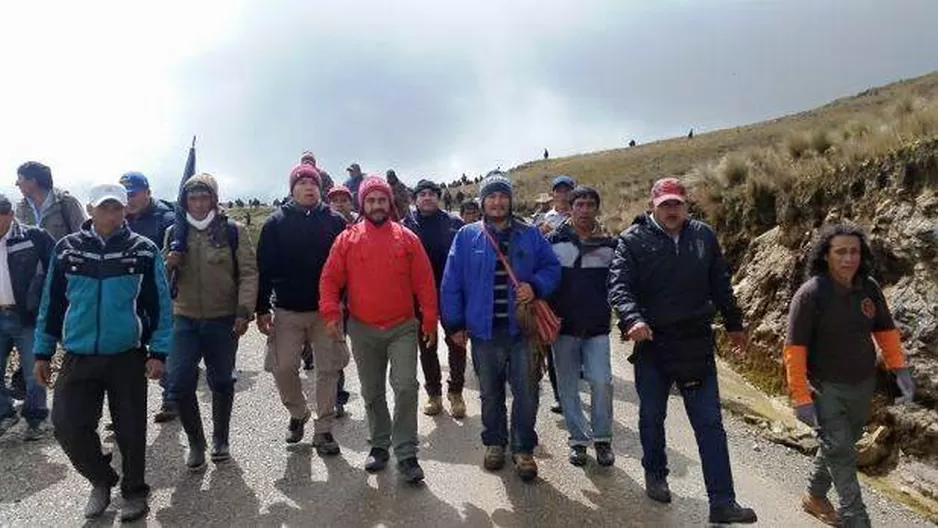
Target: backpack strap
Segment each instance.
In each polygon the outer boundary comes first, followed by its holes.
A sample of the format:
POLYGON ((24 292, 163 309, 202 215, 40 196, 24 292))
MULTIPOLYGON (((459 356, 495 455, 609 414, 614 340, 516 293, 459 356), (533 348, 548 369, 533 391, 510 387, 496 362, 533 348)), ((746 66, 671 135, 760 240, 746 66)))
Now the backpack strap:
POLYGON ((231 252, 235 282, 238 283, 240 278, 239 261, 238 263, 237 252, 239 244, 239 235, 237 223, 229 217, 226 222, 227 240, 231 252))

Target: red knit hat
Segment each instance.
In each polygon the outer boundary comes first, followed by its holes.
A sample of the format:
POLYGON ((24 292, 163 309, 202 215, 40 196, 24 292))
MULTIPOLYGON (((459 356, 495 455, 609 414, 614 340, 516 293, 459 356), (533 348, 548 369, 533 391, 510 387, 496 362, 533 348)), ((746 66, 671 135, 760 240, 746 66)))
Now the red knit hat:
POLYGON ((364 178, 360 184, 358 194, 359 210, 364 211, 364 203, 367 195, 375 191, 382 192, 387 196, 390 203, 391 217, 396 220, 398 217, 394 202, 392 189, 385 179, 376 174, 371 174, 364 178))
POLYGON ((317 186, 321 186, 321 175, 315 167, 307 164, 300 164, 293 168, 290 174, 290 178, 289 181, 291 194, 298 181, 305 178, 309 178, 315 181, 317 186))
POLYGON ((344 194, 348 196, 351 201, 352 197, 352 193, 346 186, 342 185, 336 185, 328 192, 327 197, 331 201, 335 195, 336 196, 340 194, 344 194))

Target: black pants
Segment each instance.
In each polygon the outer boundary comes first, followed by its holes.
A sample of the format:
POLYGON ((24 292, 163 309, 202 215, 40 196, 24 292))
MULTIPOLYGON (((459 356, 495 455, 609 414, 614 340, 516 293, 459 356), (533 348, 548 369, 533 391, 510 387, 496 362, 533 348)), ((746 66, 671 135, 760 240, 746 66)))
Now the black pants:
MULTIPOLYGON (((442 396, 442 379, 441 368, 438 355, 438 346, 427 347, 423 340, 419 338, 420 360, 425 380, 425 390, 429 396, 442 396)), ((456 345, 447 335, 444 339, 448 349, 449 372, 448 393, 461 393, 464 387, 467 356, 467 348, 456 345)))
POLYGON ((56 438, 77 471, 95 486, 114 486, 120 478, 110 465, 110 458, 103 455, 97 428, 102 412, 104 395, 108 397, 118 445, 122 458, 121 492, 124 498, 146 496, 150 490, 144 480, 146 451, 147 383, 145 376, 146 355, 141 351, 134 350, 119 354, 89 356, 66 353, 61 370, 55 383, 52 418, 56 438))

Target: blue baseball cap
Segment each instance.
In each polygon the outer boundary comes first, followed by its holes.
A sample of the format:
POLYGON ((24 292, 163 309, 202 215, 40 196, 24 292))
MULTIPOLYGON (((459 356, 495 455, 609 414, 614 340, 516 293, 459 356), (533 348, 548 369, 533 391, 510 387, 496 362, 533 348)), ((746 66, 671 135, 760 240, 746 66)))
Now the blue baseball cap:
POLYGON ((119 182, 125 189, 128 193, 144 191, 149 189, 148 179, 141 172, 131 171, 122 175, 119 182))
POLYGON ((576 182, 572 177, 565 175, 559 175, 553 180, 551 189, 553 190, 560 185, 566 185, 573 189, 576 187, 576 182))

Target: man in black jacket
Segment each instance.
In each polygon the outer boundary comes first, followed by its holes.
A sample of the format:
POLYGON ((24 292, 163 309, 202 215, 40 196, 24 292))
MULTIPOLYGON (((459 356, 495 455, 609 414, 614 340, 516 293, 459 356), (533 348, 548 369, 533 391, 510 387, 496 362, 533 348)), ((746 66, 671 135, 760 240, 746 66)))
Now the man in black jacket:
POLYGON ((55 241, 45 230, 36 227, 23 225, 14 218, 12 201, 0 193, 0 436, 18 422, 19 418, 14 410, 11 395, 5 386, 3 378, 6 371, 8 357, 14 344, 19 354, 20 366, 26 386, 26 395, 21 414, 27 422, 24 440, 36 440, 40 438, 40 424, 49 414, 45 388, 37 383, 33 375, 34 363, 33 347, 36 315, 41 297, 42 285, 55 241))
POLYGON ((256 311, 258 330, 272 338, 265 365, 273 374, 282 402, 291 414, 286 441, 295 444, 303 438, 305 425, 311 415, 299 378, 300 357, 304 344, 311 343, 314 356, 316 383, 316 416, 313 442, 319 455, 338 455, 341 449, 332 434, 332 426, 336 417, 337 389, 340 373, 347 364, 350 356, 345 340, 333 340, 325 333, 325 325, 318 312, 320 275, 334 241, 346 226, 346 221, 322 201, 320 173, 310 164, 299 164, 290 174, 291 199, 265 221, 258 242, 259 293, 256 311))
MULTIPOLYGON (((403 225, 417 234, 431 262, 438 294, 450 247, 455 235, 463 225, 460 219, 440 209, 439 204, 442 193, 440 186, 430 180, 420 180, 414 190, 414 200, 417 205, 416 211, 412 211, 403 219, 403 225)), ((425 389, 428 395, 428 402, 424 409, 424 413, 429 416, 438 415, 442 410, 442 377, 436 342, 431 346, 419 339, 420 360, 425 380, 425 389)), ((466 348, 458 345, 447 334, 445 341, 449 354, 449 368, 448 397, 451 407, 451 412, 454 418, 461 419, 465 416, 466 409, 462 394, 467 353, 466 348)))
POLYGON ((730 273, 713 230, 702 222, 688 219, 687 193, 683 184, 674 177, 657 180, 652 189, 652 212, 639 217, 620 237, 610 274, 609 301, 619 316, 619 329, 636 344, 630 360, 635 366, 635 383, 640 402, 639 425, 647 496, 659 502, 670 502, 664 424, 670 387, 677 383, 697 440, 710 506, 710 523, 751 523, 756 521, 755 511, 740 506, 736 501, 725 432, 721 416, 711 323, 717 309, 722 314, 727 332, 734 346, 743 350, 746 340, 741 313, 730 285, 730 273))

